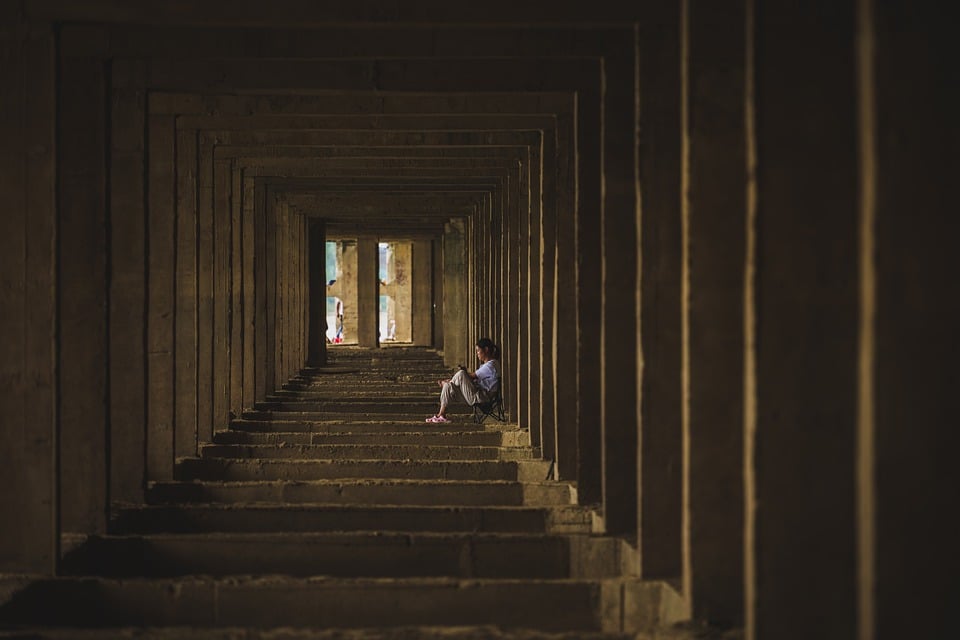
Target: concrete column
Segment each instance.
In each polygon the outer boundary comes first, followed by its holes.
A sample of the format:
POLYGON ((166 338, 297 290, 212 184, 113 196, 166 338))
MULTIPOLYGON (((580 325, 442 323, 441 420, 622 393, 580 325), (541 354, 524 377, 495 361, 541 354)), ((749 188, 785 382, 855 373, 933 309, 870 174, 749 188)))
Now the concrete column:
POLYGON ((461 361, 467 348, 468 314, 463 313, 467 308, 467 292, 464 226, 460 220, 453 220, 445 226, 443 242, 444 274, 443 282, 444 342, 444 356, 445 364, 450 367, 466 363, 461 361))
MULTIPOLYGON (((61 447, 72 454, 61 457, 62 489, 62 528, 71 532, 105 532, 105 509, 107 501, 105 441, 107 425, 108 372, 106 359, 107 333, 107 246, 105 134, 104 67, 102 60, 65 58, 61 59, 60 112, 59 215, 59 277, 60 342, 59 357, 61 447)), ((159 408, 153 422, 169 448, 172 444, 168 381, 172 382, 169 357, 160 362, 155 359, 151 370, 158 385, 154 401, 155 405, 161 394, 166 405, 159 408)), ((169 302, 161 282, 154 296, 152 310, 169 302)), ((164 344, 169 334, 155 323, 151 337, 164 344)), ((157 215, 166 223, 161 231, 172 228, 172 215, 166 210, 157 215)), ((167 267, 162 250, 151 264, 154 269, 167 267)), ((159 199, 171 195, 167 183, 159 199)), ((158 140, 158 156, 163 154, 163 142, 158 140)), ((164 244, 161 233, 157 243, 164 244)))
POLYGON ((638 388, 637 327, 638 265, 637 226, 638 222, 637 175, 634 166, 637 109, 635 94, 634 48, 633 37, 616 43, 622 49, 606 58, 604 71, 608 79, 604 92, 604 183, 602 216, 602 328, 601 332, 602 394, 601 417, 603 440, 603 515, 608 533, 635 535, 637 529, 639 434, 636 396, 638 388))
MULTIPOLYGON (((388 265, 387 285, 381 287, 380 294, 390 296, 393 303, 393 319, 396 323, 395 342, 411 343, 411 324, 413 281, 411 276, 412 260, 412 242, 390 242, 393 258, 392 264, 388 265)), ((379 328, 385 337, 390 330, 390 326, 379 328)))
POLYGON ((232 415, 239 416, 243 409, 243 331, 242 298, 243 294, 242 247, 242 192, 243 188, 240 169, 232 162, 231 167, 230 196, 231 236, 230 241, 231 248, 230 263, 230 315, 229 319, 230 335, 230 390, 229 410, 232 415))
POLYGON ((357 283, 358 263, 357 242, 352 240, 340 242, 342 272, 338 278, 338 284, 342 283, 341 291, 344 308, 344 326, 345 342, 352 344, 358 344, 359 317, 358 312, 358 294, 357 283))
MULTIPOLYGON (((198 138, 199 156, 197 162, 199 201, 197 216, 197 370, 196 374, 197 384, 197 441, 208 442, 212 440, 212 426, 214 418, 213 399, 214 322, 215 312, 214 296, 215 224, 214 200, 215 188, 215 170, 211 142, 202 134, 198 138)), ((263 244, 265 232, 264 213, 261 209, 258 241, 263 244)), ((264 262, 262 247, 257 253, 257 267, 263 270, 264 262)), ((258 353, 256 358, 257 366, 264 370, 265 355, 258 353)), ((262 285, 258 283, 258 302, 262 302, 264 295, 262 285)), ((257 322, 260 331, 265 331, 265 321, 258 317, 257 322)), ((265 341, 260 341, 260 347, 265 348, 265 341)), ((265 380, 261 387, 267 388, 265 380)), ((263 399, 265 392, 257 399, 263 399)))
POLYGON ((171 116, 150 115, 148 121, 149 158, 149 190, 147 235, 148 243, 147 353, 147 464, 148 478, 152 480, 172 480, 175 442, 174 425, 175 392, 174 387, 174 313, 175 235, 174 132, 175 122, 171 116))
MULTIPOLYGON (((544 195, 536 234, 540 239, 537 249, 538 279, 535 295, 538 299, 537 310, 538 321, 541 325, 540 336, 535 354, 535 363, 540 381, 539 395, 533 401, 541 406, 541 429, 543 433, 543 456, 560 463, 560 457, 575 456, 575 449, 560 450, 558 439, 558 416, 556 404, 555 347, 556 328, 554 324, 555 308, 557 302, 556 287, 557 217, 556 213, 557 199, 556 172, 551 172, 543 176, 544 195)), ((543 141, 544 156, 550 158, 550 165, 554 162, 556 143, 555 135, 551 132, 543 141)), ((540 200, 539 188, 535 196, 540 200)))
POLYGON ((229 161, 217 161, 214 166, 213 277, 213 363, 212 376, 213 406, 213 423, 206 425, 205 442, 213 439, 209 430, 215 431, 226 427, 229 421, 230 391, 230 347, 229 310, 231 293, 230 252, 232 237, 232 220, 230 204, 231 167, 229 161))
MULTIPOLYGON (((255 289, 258 281, 255 268, 256 262, 255 250, 257 245, 256 234, 257 228, 256 215, 256 193, 251 180, 244 181, 242 196, 242 228, 241 232, 242 258, 242 274, 243 354, 243 384, 242 405, 244 409, 253 407, 256 400, 257 377, 256 353, 256 343, 259 338, 255 321, 257 314, 257 297, 255 289)), ((309 287, 309 268, 307 270, 308 285, 309 287)))
MULTIPOLYGON (((197 454, 198 433, 197 404, 198 385, 197 366, 198 336, 197 331, 198 293, 198 274, 197 269, 198 247, 197 229, 198 221, 197 194, 197 134, 191 131, 178 131, 176 144, 177 187, 177 225, 175 351, 176 372, 175 377, 176 404, 175 411, 175 450, 177 456, 192 456, 197 454)), ((115 109, 114 122, 120 117, 122 122, 128 121, 129 116, 116 114, 115 109)), ((114 244, 114 264, 117 259, 117 251, 124 251, 114 244)), ((121 160, 115 151, 113 168, 121 160)), ((111 322, 111 333, 118 324, 111 322)), ((121 223, 114 217, 114 227, 121 223)), ((117 389, 118 394, 128 392, 117 389)), ((133 161, 123 158, 124 163, 133 161)))
POLYGON ((557 413, 558 479, 576 480, 579 456, 577 409, 578 400, 577 339, 577 301, 579 294, 576 284, 576 228, 574 190, 574 173, 576 165, 573 150, 573 122, 570 116, 566 115, 558 120, 557 171, 556 187, 557 199, 556 210, 557 236, 556 249, 552 257, 555 262, 556 275, 552 295, 555 301, 553 321, 556 325, 553 344, 555 405, 557 413))
POLYGON ((802 5, 776 0, 756 4, 752 37, 752 128, 757 172, 749 196, 756 205, 756 221, 749 241, 756 247, 747 264, 749 329, 746 474, 747 502, 747 625, 749 638, 854 638, 857 618, 856 559, 856 487, 852 464, 856 457, 858 346, 858 175, 853 4, 820 0, 802 5))
POLYGON ((427 346, 432 345, 433 319, 433 311, 432 307, 433 299, 432 283, 433 279, 432 258, 432 241, 428 239, 420 239, 412 243, 412 341, 414 345, 427 346))
POLYGON ((326 362, 326 347, 324 325, 326 308, 325 244, 326 240, 324 220, 311 218, 308 223, 309 247, 309 312, 308 341, 308 354, 307 365, 312 366, 323 366, 326 362))
MULTIPOLYGON (((578 442, 578 498, 582 504, 599 504, 602 500, 600 405, 600 355, 599 344, 601 325, 601 262, 599 212, 601 185, 599 168, 578 162, 577 238, 578 334, 578 442)), ((600 118, 600 94, 591 92, 578 97, 578 137, 577 142, 578 156, 600 157, 599 136, 588 133, 600 118)))
POLYGON ((379 283, 378 242, 376 237, 372 236, 358 237, 357 246, 357 303, 358 325, 357 331, 358 343, 361 347, 369 347, 374 348, 379 346, 379 283))
POLYGON ((431 241, 432 249, 432 263, 431 267, 432 275, 432 339, 431 344, 435 349, 444 350, 444 310, 443 267, 444 263, 443 250, 443 241, 442 237, 431 241))
POLYGON ((278 378, 277 356, 279 349, 277 325, 278 309, 278 253, 279 231, 278 221, 281 215, 281 204, 276 193, 269 188, 263 187, 266 192, 264 254, 265 304, 266 344, 265 370, 266 392, 271 393, 276 389, 278 378))
POLYGON ((681 51, 680 5, 671 3, 653 3, 648 6, 638 34, 640 83, 645 89, 640 92, 640 135, 639 144, 642 208, 640 222, 641 261, 640 320, 643 373, 639 382, 640 410, 639 545, 642 576, 649 578, 677 578, 682 574, 682 508, 681 321, 681 51))
POLYGON ((686 450, 684 474, 688 489, 684 559, 684 587, 694 618, 737 627, 743 624, 743 398, 744 363, 743 312, 746 213, 745 50, 745 2, 718 4, 691 0, 687 10, 684 140, 687 160, 684 217, 685 287, 684 307, 686 328, 685 357, 688 403, 684 432, 686 450))
MULTIPOLYGON (((110 216, 111 243, 110 334, 110 466, 111 500, 135 503, 142 501, 146 469, 144 412, 146 403, 144 313, 146 305, 144 175, 145 151, 145 70, 143 62, 115 62, 112 70, 110 216)), ((189 386, 181 393, 178 385, 177 424, 179 430, 183 424, 187 433, 175 436, 177 441, 189 442, 189 433, 196 443, 196 269, 194 260, 192 278, 187 272, 188 255, 196 249, 196 237, 181 237, 178 225, 178 237, 183 243, 183 271, 178 267, 178 310, 184 309, 184 317, 176 318, 179 329, 176 358, 178 366, 188 370, 189 358, 181 353, 186 350, 193 357, 192 380, 185 372, 184 377, 189 386), (194 299, 192 314, 188 300, 194 299)), ((191 180, 186 181, 194 192, 190 202, 196 202, 196 170, 191 180)), ((178 149, 188 150, 189 142, 185 141, 178 149)), ((195 152, 191 162, 196 166, 195 152)))
POLYGON ((955 25, 935 2, 889 3, 859 2, 860 161, 861 171, 860 234, 860 374, 858 418, 858 454, 860 638, 960 638, 960 624, 955 611, 960 563, 957 547, 960 530, 952 513, 960 480, 956 456, 960 448, 956 402, 960 315, 957 278, 960 268, 956 246, 960 225, 955 213, 958 139, 956 119, 960 109, 956 60, 955 25))
POLYGON ((59 554, 58 506, 58 471, 56 467, 56 360, 54 334, 57 277, 54 239, 56 223, 55 172, 55 125, 56 104, 54 36, 49 28, 30 30, 18 21, 20 5, 6 2, 0 9, 0 85, 9 89, 0 105, 0 133, 5 141, 0 147, 0 199, 4 204, 4 231, 0 236, 0 381, 0 415, 4 415, 4 426, 0 430, 0 448, 10 453, 0 469, 0 559, 0 572, 54 575, 59 554))

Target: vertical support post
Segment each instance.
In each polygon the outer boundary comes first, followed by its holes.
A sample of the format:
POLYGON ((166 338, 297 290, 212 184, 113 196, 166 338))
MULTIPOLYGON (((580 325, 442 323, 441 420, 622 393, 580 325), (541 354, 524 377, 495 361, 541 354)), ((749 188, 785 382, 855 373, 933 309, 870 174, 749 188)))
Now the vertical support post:
POLYGON ((358 342, 361 347, 375 348, 379 346, 379 285, 379 254, 377 237, 372 236, 361 236, 357 242, 357 288, 358 342))
POLYGON ((683 139, 686 145, 687 177, 683 209, 685 236, 683 241, 687 293, 684 302, 687 341, 688 415, 683 429, 686 448, 684 475, 687 484, 684 587, 694 618, 737 628, 743 624, 743 396, 744 366, 743 313, 746 207, 745 54, 745 2, 741 0, 720 5, 689 1, 686 22, 685 74, 686 116, 683 123, 683 139))
POLYGON ((680 578, 682 571, 682 492, 681 281, 681 76, 680 4, 654 3, 647 5, 637 36, 638 73, 643 90, 639 92, 640 131, 638 152, 642 199, 638 241, 641 247, 640 284, 640 334, 643 369, 638 385, 640 404, 639 546, 642 575, 647 578, 680 578))
POLYGON ((960 638, 960 625, 955 610, 960 559, 956 548, 960 527, 951 515, 960 481, 956 456, 960 446, 956 401, 960 314, 957 278, 960 268, 956 244, 960 231, 956 208, 956 177, 960 168, 956 119, 960 104, 956 60, 955 25, 934 2, 891 3, 874 0, 859 2, 860 177, 860 350, 858 469, 861 639, 928 638, 960 638))
POLYGON ((635 535, 637 530, 639 435, 637 403, 626 400, 635 397, 639 380, 636 354, 638 347, 637 287, 638 283, 636 232, 638 204, 635 139, 637 126, 635 104, 634 36, 630 33, 607 45, 617 50, 604 65, 603 72, 606 78, 604 93, 604 173, 603 206, 601 210, 602 275, 601 386, 601 426, 603 434, 603 508, 606 529, 608 533, 635 535))
POLYGON ((0 86, 11 89, 0 102, 0 134, 5 142, 0 146, 0 199, 4 204, 4 231, 0 236, 0 381, 0 414, 5 417, 0 433, 0 449, 11 453, 0 468, 0 559, 0 572, 55 574, 59 555, 57 419, 56 330, 57 257, 55 250, 57 217, 55 168, 57 151, 55 135, 56 101, 54 36, 49 26, 30 30, 19 19, 20 3, 6 2, 0 6, 0 86))
POLYGON ((819 0, 799 6, 786 0, 756 3, 754 43, 757 228, 755 294, 746 313, 755 314, 756 412, 746 492, 753 505, 753 597, 747 599, 748 637, 810 638, 829 628, 831 637, 855 637, 857 621, 855 476, 859 306, 858 207, 858 176, 854 4, 819 0))
MULTIPOLYGON (((143 502, 146 476, 145 444, 146 428, 144 420, 146 403, 145 330, 146 291, 145 272, 146 220, 144 194, 145 132, 146 98, 144 62, 136 61, 114 61, 112 72, 112 84, 110 186, 111 279, 110 302, 110 390, 111 422, 110 463, 111 499, 131 503, 143 502)), ((184 397, 184 405, 191 406, 193 439, 196 440, 196 383, 184 397)), ((192 342, 188 334, 181 339, 190 344, 194 366, 193 378, 195 382, 196 330, 194 319, 192 342)), ((192 293, 196 294, 196 272, 194 268, 192 293)))
POLYGON ((412 341, 414 345, 425 346, 432 344, 433 321, 432 303, 433 299, 432 241, 428 239, 418 239, 413 242, 412 273, 413 284, 412 289, 412 341))
POLYGON ((447 366, 452 367, 458 364, 469 364, 461 361, 466 347, 466 334, 467 328, 463 311, 467 306, 465 243, 462 220, 455 220, 445 225, 445 234, 443 239, 444 277, 443 291, 444 331, 444 359, 447 366))
POLYGON ((309 316, 308 339, 308 366, 322 366, 326 364, 326 337, 325 333, 326 297, 325 250, 326 241, 325 226, 324 219, 310 218, 308 222, 309 248, 309 316))

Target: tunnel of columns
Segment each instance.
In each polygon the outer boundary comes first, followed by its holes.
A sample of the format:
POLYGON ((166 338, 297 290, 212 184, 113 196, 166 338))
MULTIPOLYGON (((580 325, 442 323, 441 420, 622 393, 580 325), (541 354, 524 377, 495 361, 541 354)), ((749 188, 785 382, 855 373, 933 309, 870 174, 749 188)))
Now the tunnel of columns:
POLYGON ((440 353, 446 366, 475 366, 474 341, 487 335, 501 346, 507 415, 594 515, 594 532, 626 540, 631 574, 671 584, 693 621, 743 629, 749 638, 947 638, 957 630, 957 529, 945 519, 956 504, 956 413, 947 403, 957 386, 956 216, 947 215, 957 163, 955 48, 938 14, 924 3, 845 1, 558 3, 546 10, 506 2, 332 3, 210 1, 201 6, 48 0, 0 1, 2 170, 0 447, 0 573, 57 575, 63 536, 106 533, 113 507, 143 503, 147 483, 172 479, 176 463, 305 368, 321 368, 340 350, 421 347, 440 353))

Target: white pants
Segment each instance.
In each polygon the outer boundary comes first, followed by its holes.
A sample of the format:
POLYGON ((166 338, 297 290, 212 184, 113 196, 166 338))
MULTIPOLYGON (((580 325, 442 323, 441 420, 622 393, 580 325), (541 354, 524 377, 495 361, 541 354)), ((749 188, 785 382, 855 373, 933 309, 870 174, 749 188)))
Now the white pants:
POLYGON ((451 380, 443 385, 440 398, 441 409, 445 409, 453 400, 461 400, 465 402, 469 405, 473 405, 486 400, 486 393, 481 389, 475 386, 474 382, 465 371, 461 370, 455 374, 451 380))

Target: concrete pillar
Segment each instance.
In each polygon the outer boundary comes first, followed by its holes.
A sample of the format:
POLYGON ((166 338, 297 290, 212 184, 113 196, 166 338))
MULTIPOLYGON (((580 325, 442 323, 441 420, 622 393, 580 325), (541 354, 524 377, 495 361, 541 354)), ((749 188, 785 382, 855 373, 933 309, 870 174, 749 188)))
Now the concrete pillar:
MULTIPOLYGON (((206 442, 212 441, 212 426, 214 418, 213 399, 214 320, 215 312, 214 296, 215 226, 214 198, 215 190, 215 170, 211 142, 200 134, 198 142, 197 178, 199 195, 199 202, 197 214, 197 369, 196 375, 197 383, 197 431, 196 440, 206 442)), ((261 209, 258 241, 263 245, 265 233, 264 213, 261 209)), ((261 246, 257 254, 257 268, 263 270, 263 250, 261 246)), ((265 361, 265 354, 257 354, 256 362, 262 373, 265 361)), ((257 317, 259 331, 266 332, 265 320, 257 317)), ((264 291, 258 282, 258 303, 263 301, 264 291)), ((262 381, 263 393, 258 399, 264 399, 266 382, 262 381)), ((265 349, 265 342, 261 339, 260 348, 265 349)))
POLYGON ((174 154, 174 119, 168 116, 152 115, 148 121, 148 137, 149 189, 147 233, 148 247, 147 346, 147 464, 148 478, 152 480, 172 480, 174 456, 174 332, 175 215, 174 154))
MULTIPOLYGON (((232 218, 230 204, 231 167, 229 161, 217 161, 214 166, 213 277, 213 365, 212 376, 213 406, 213 422, 207 427, 213 431, 225 428, 229 421, 230 391, 230 346, 229 313, 231 291, 230 256, 232 236, 232 218)), ((212 439, 212 433, 207 433, 210 437, 203 440, 208 441, 212 439)))
MULTIPOLYGON (((256 232, 258 228, 255 217, 256 211, 256 193, 251 180, 243 183, 242 200, 242 236, 241 240, 242 250, 241 280, 243 289, 242 293, 243 339, 243 383, 242 404, 243 408, 252 408, 256 400, 257 377, 256 353, 256 341, 260 338, 255 323, 257 315, 257 299, 255 288, 258 282, 255 267, 255 252, 257 245, 256 232)), ((308 287, 309 285, 309 269, 307 269, 308 287)))
MULTIPOLYGON (((557 271, 556 267, 557 235, 558 222, 556 213, 557 200, 556 172, 550 172, 542 177, 544 193, 537 222, 538 228, 534 235, 539 236, 538 247, 531 246, 531 252, 536 252, 538 279, 535 291, 537 302, 537 320, 541 327, 535 358, 535 365, 538 370, 540 382, 539 395, 533 401, 541 406, 540 414, 543 436, 543 456, 556 461, 559 467, 561 457, 575 456, 575 449, 560 450, 558 439, 558 417, 556 404, 555 351, 555 307, 557 303, 556 286, 557 271)), ((556 140, 554 135, 547 135, 542 142, 545 159, 549 157, 552 165, 555 156, 556 140)), ((541 200, 539 189, 536 189, 536 199, 541 200)))
POLYGON ((737 627, 743 624, 743 397, 744 364, 743 311, 746 211, 745 52, 745 2, 725 3, 723 7, 707 2, 690 1, 687 6, 685 59, 686 71, 684 134, 686 162, 684 217, 685 288, 684 308, 686 328, 685 355, 688 406, 684 426, 685 447, 684 472, 688 496, 685 516, 684 589, 695 619, 737 627))
POLYGON ((436 349, 444 350, 444 279, 443 275, 444 269, 443 237, 431 241, 432 249, 432 339, 431 345, 436 349))
POLYGON ((341 291, 344 308, 344 326, 345 342, 351 344, 357 344, 359 326, 357 282, 358 266, 357 242, 353 240, 347 240, 340 243, 342 273, 338 277, 338 284, 342 283, 341 291))
MULTIPOLYGON (((600 245, 599 204, 601 196, 601 175, 598 167, 588 166, 582 162, 577 165, 578 172, 577 233, 578 338, 578 436, 578 498, 582 504, 599 504, 602 500, 602 481, 600 411, 600 356, 599 343, 601 327, 601 252, 600 245)), ((578 154, 587 157, 600 157, 599 137, 588 132, 600 118, 600 101, 598 93, 588 93, 578 97, 578 133, 577 144, 578 154)))
MULTIPOLYGON (((105 532, 105 511, 107 500, 105 443, 107 424, 108 373, 107 366, 107 304, 106 131, 104 64, 101 60, 63 57, 61 61, 59 138, 62 142, 59 161, 59 268, 58 281, 60 319, 58 368, 61 393, 59 413, 62 449, 71 453, 61 458, 62 488, 62 527, 66 532, 105 532)), ((160 393, 166 389, 165 406, 160 406, 152 422, 162 437, 169 453, 172 442, 168 381, 173 383, 169 357, 152 360, 150 370, 159 387, 152 399, 157 405, 160 393)), ((158 321, 160 304, 167 310, 167 291, 161 282, 154 293, 151 318, 158 321)), ((156 215, 160 219, 158 243, 166 248, 162 232, 173 228, 169 209, 156 215)), ((166 344, 167 332, 154 321, 151 344, 166 344)), ((159 249, 150 269, 165 269, 164 252, 159 249)), ((170 196, 170 185, 166 184, 158 200, 170 196)), ((162 155, 163 142, 158 140, 158 155, 162 155)))
POLYGON ((960 225, 955 214, 958 140, 956 118, 960 108, 956 62, 955 25, 935 2, 889 3, 871 1, 858 3, 861 197, 860 208, 860 374, 858 420, 858 455, 860 638, 960 638, 960 623, 955 613, 960 557, 956 551, 960 530, 952 513, 960 480, 956 456, 960 447, 956 403, 960 315, 957 276, 960 270, 956 246, 960 225))
POLYGON ((555 300, 553 321, 556 325, 553 344, 555 406, 557 413, 558 479, 576 480, 580 455, 578 439, 577 406, 578 402, 577 339, 577 302, 579 294, 576 284, 576 228, 574 190, 574 173, 576 165, 573 150, 573 124, 571 116, 566 115, 558 120, 558 173, 555 186, 557 195, 556 214, 557 234, 556 249, 552 257, 555 262, 556 275, 552 292, 548 292, 555 300))
POLYGON ((856 632, 856 487, 852 464, 856 457, 858 342, 858 175, 853 4, 820 0, 802 5, 777 0, 756 4, 752 32, 752 62, 750 159, 756 159, 756 177, 748 196, 756 205, 756 219, 747 242, 756 249, 748 258, 748 396, 746 413, 747 565, 747 629, 749 638, 852 638, 856 632))
POLYGON ((322 219, 311 218, 308 223, 309 245, 309 312, 308 341, 308 352, 307 365, 312 366, 323 366, 326 362, 326 348, 324 322, 326 309, 325 240, 326 242, 325 225, 322 219))
MULTIPOLYGON (((392 320, 396 323, 394 340, 398 342, 407 343, 411 342, 411 323, 413 284, 411 269, 412 265, 412 242, 394 241, 389 243, 392 259, 388 266, 386 285, 380 287, 380 295, 388 295, 392 302, 392 320)), ((391 329, 388 322, 388 326, 380 328, 381 333, 386 337, 391 329)))
POLYGON ((0 147, 0 199, 4 204, 4 231, 0 236, 0 381, 0 415, 4 415, 4 427, 0 429, 0 447, 11 454, 0 468, 0 540, 0 572, 54 574, 59 553, 58 496, 56 457, 56 362, 54 332, 56 309, 55 229, 56 225, 55 170, 55 125, 56 104, 54 36, 49 28, 27 29, 18 21, 20 6, 16 3, 4 3, 0 10, 0 85, 9 89, 0 105, 0 133, 5 141, 0 147))
MULTIPOLYGON (((143 501, 146 469, 144 412, 146 403, 144 316, 146 304, 144 172, 145 154, 145 70, 143 62, 115 62, 112 70, 110 216, 111 249, 110 312, 110 464, 111 500, 134 503, 143 501)), ((183 322, 178 315, 178 338, 176 358, 179 367, 187 369, 188 357, 180 355, 184 350, 193 356, 192 378, 185 372, 186 390, 178 386, 177 429, 184 425, 187 434, 177 434, 176 442, 196 441, 196 271, 194 259, 192 276, 187 272, 188 256, 196 250, 196 237, 184 237, 187 225, 178 225, 178 240, 183 248, 183 263, 178 263, 178 311, 183 308, 183 322)), ((190 201, 196 203, 196 171, 188 182, 193 191, 190 201)), ((184 140, 177 150, 189 151, 189 142, 184 140)), ((193 159, 196 165, 195 134, 193 159)))
POLYGON ((279 351, 277 323, 278 301, 278 222, 281 215, 281 201, 272 189, 264 187, 266 193, 264 253, 263 265, 265 284, 264 293, 266 330, 265 369, 265 391, 270 394, 276 389, 278 378, 277 355, 279 351))
POLYGON ((443 282, 444 342, 444 362, 449 367, 467 363, 462 361, 464 353, 468 347, 467 335, 469 314, 463 313, 467 308, 467 298, 468 294, 466 276, 467 269, 465 249, 464 224, 459 220, 453 220, 446 224, 443 242, 444 274, 443 282))
POLYGON ((432 345, 433 319, 433 294, 432 241, 428 239, 420 239, 413 242, 412 247, 412 341, 414 345, 427 346, 432 345))
POLYGON ((229 318, 230 336, 230 377, 229 410, 233 416, 239 416, 243 410, 243 309, 242 230, 243 226, 242 213, 242 186, 241 172, 234 162, 231 167, 230 198, 231 231, 230 246, 230 314, 229 318))
POLYGON ((641 261, 640 302, 640 322, 643 369, 639 387, 640 405, 639 545, 642 576, 649 578, 680 578, 682 571, 682 503, 681 318, 681 48, 680 5, 672 3, 653 3, 647 6, 638 34, 640 83, 645 89, 640 92, 640 135, 639 144, 642 208, 640 222, 641 261))
POLYGON ((603 207, 601 212, 602 270, 601 390, 602 394, 601 419, 603 438, 603 515, 608 533, 635 535, 637 529, 639 434, 636 396, 638 388, 637 328, 638 264, 637 227, 638 221, 637 174, 634 169, 636 120, 638 115, 635 94, 634 48, 633 37, 616 43, 624 48, 606 58, 604 70, 611 80, 604 85, 604 172, 603 207))
POLYGON ((378 242, 375 236, 364 236, 357 239, 357 302, 358 326, 357 330, 358 344, 362 347, 369 347, 374 348, 379 346, 379 281, 378 242))
MULTIPOLYGON (((198 278, 197 261, 198 257, 197 158, 197 136, 195 132, 178 131, 176 144, 177 182, 177 228, 176 281, 175 384, 176 397, 175 416, 175 451, 177 456, 192 456, 197 454, 198 432, 197 408, 198 382, 197 359, 198 343, 197 324, 198 302, 198 278)), ((115 108, 114 123, 120 117, 122 122, 128 121, 129 116, 117 114, 115 108)), ((114 264, 118 250, 124 251, 114 244, 114 264)), ((114 167, 121 158, 114 152, 114 167)), ((119 326, 111 322, 111 333, 119 326)), ((114 396, 128 391, 118 389, 114 396)), ((114 228, 120 222, 114 218, 114 228)))

